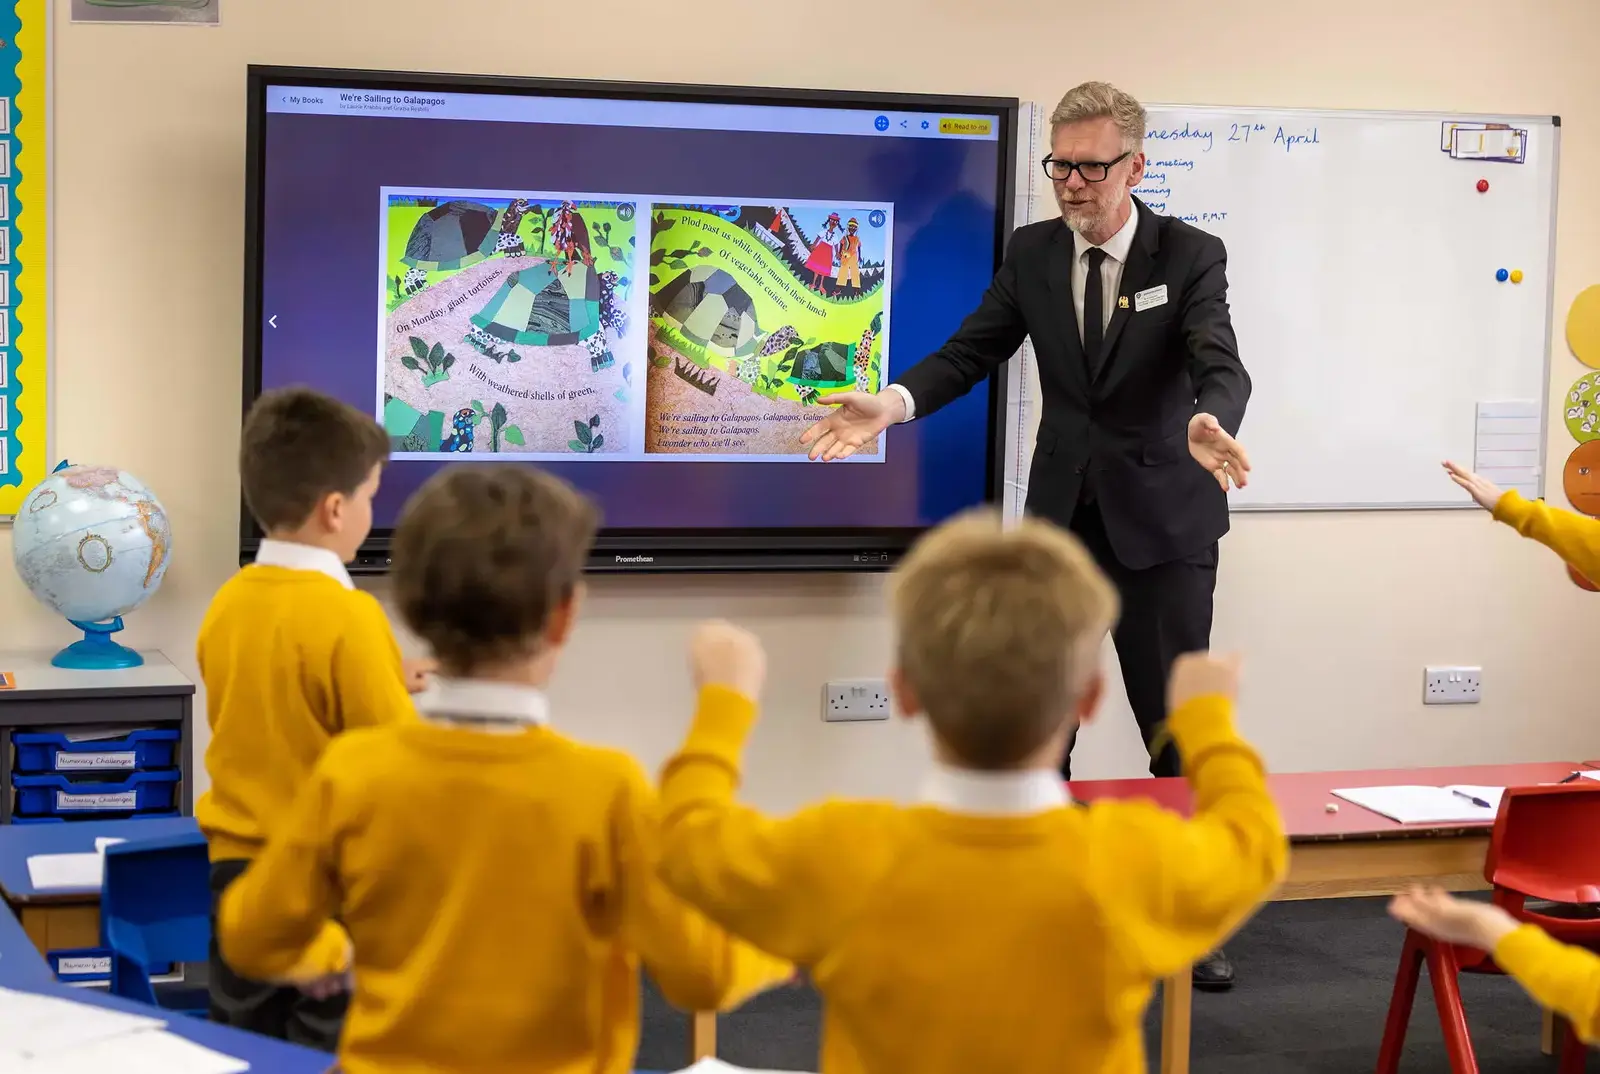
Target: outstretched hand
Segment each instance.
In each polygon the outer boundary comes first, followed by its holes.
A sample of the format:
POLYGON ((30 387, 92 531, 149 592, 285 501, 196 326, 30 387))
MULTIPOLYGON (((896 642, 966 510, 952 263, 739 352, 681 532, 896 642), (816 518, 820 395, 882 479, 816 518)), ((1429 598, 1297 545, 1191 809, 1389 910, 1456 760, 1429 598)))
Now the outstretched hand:
POLYGON ((1469 493, 1474 501, 1485 509, 1493 511, 1503 495, 1503 490, 1492 482, 1469 470, 1451 461, 1445 461, 1443 465, 1451 480, 1469 493))
POLYGON ((1214 476, 1225 493, 1233 485, 1241 488, 1247 485, 1250 466, 1248 457, 1242 445, 1222 427, 1215 417, 1209 414, 1201 413, 1194 416, 1188 424, 1188 448, 1192 458, 1214 476))
POLYGON ((1390 916, 1434 939, 1449 943, 1468 945, 1492 953, 1499 941, 1518 927, 1518 922, 1500 908, 1491 904, 1458 898, 1433 887, 1415 887, 1393 898, 1389 908, 1390 916))
POLYGON ((843 392, 824 397, 819 402, 834 409, 827 416, 811 425, 801 436, 801 443, 810 447, 808 455, 811 460, 832 461, 849 457, 878 437, 883 431, 903 418, 905 414, 905 402, 898 392, 891 391, 885 393, 843 392))

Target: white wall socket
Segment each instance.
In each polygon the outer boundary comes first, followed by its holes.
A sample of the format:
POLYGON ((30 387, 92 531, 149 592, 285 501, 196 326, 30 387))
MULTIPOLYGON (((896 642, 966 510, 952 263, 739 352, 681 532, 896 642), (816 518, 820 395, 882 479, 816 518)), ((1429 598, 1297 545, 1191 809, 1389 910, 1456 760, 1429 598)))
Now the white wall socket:
POLYGON ((1481 667, 1426 667, 1425 674, 1424 703, 1431 705, 1456 704, 1477 704, 1481 699, 1481 667))
POLYGON ((878 679, 852 679, 831 681, 825 684, 823 699, 823 720, 830 722, 843 722, 885 720, 890 716, 889 690, 885 681, 878 679))

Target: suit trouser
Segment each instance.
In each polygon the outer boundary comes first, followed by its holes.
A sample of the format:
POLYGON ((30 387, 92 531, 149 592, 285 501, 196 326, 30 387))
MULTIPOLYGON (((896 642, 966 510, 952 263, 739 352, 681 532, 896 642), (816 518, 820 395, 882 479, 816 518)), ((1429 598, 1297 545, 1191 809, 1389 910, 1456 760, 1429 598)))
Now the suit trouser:
MULTIPOLYGON (((1181 654, 1209 648, 1219 547, 1214 543, 1194 557, 1135 571, 1123 565, 1113 553, 1097 502, 1079 502, 1068 528, 1081 540, 1118 590, 1122 614, 1112 635, 1128 698, 1147 750, 1162 730, 1167 716, 1167 686, 1172 665, 1181 654)), ((1180 776, 1180 760, 1173 744, 1165 739, 1151 754, 1150 771, 1155 776, 1180 776)), ((1076 734, 1061 767, 1065 778, 1071 777, 1071 754, 1076 734)))

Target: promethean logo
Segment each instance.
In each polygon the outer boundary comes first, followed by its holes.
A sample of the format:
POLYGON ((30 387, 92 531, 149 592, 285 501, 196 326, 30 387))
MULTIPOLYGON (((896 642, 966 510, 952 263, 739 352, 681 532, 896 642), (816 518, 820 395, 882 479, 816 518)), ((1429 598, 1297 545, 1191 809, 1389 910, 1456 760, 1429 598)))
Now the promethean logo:
POLYGON ((626 556, 618 555, 613 558, 616 564, 648 564, 654 562, 654 557, 647 555, 638 555, 626 556))

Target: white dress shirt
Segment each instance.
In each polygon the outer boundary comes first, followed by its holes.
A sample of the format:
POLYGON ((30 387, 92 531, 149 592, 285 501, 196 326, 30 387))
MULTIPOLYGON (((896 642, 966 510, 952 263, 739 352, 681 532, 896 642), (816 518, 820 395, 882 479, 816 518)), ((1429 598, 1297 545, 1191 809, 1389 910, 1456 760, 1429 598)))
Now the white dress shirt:
POLYGON ((270 538, 261 540, 254 562, 259 565, 318 572, 333 578, 347 589, 354 589, 353 582, 345 566, 333 551, 315 546, 270 538))
MULTIPOLYGON (((1138 227, 1138 206, 1130 200, 1130 214, 1124 225, 1100 247, 1107 254, 1101 265, 1104 303, 1102 328, 1107 328, 1115 310, 1122 277, 1138 227)), ((1075 317, 1081 344, 1083 340, 1084 310, 1088 253, 1094 246, 1079 233, 1073 232, 1075 264, 1071 282, 1075 317)), ((915 414, 915 403, 909 391, 898 383, 891 383, 887 389, 897 392, 905 402, 904 422, 911 421, 915 414)))
POLYGON ((1019 816, 1035 814, 1066 806, 1072 800, 1059 773, 1040 769, 994 772, 983 772, 936 765, 925 777, 920 797, 923 802, 954 813, 988 816, 1019 816))

